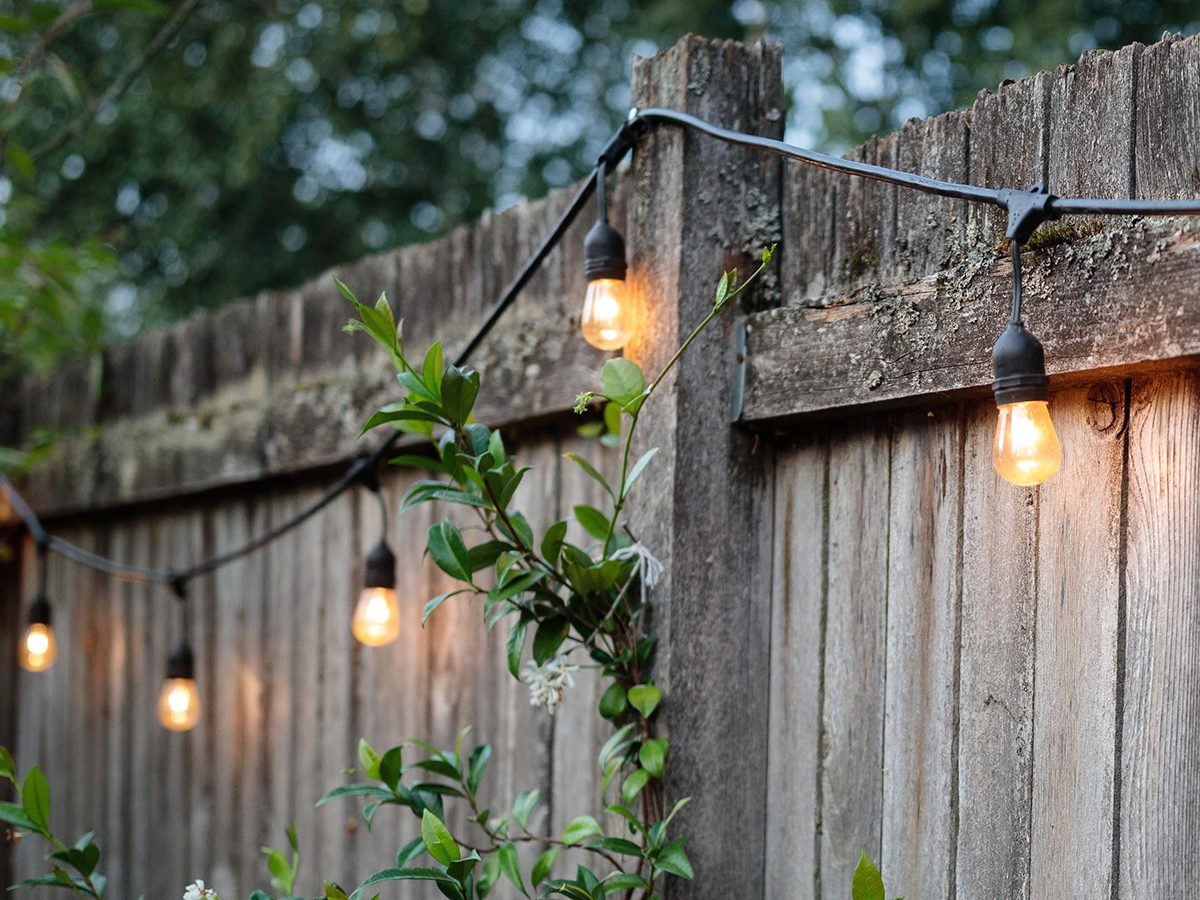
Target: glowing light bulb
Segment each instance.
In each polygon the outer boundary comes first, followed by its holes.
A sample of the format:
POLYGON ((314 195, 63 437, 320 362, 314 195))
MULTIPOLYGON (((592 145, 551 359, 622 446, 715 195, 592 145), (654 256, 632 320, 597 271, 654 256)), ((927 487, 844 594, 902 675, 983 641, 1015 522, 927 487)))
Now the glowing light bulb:
POLYGON ((192 729, 198 723, 200 716, 200 702, 196 683, 193 678, 168 677, 164 682, 158 705, 159 722, 167 729, 175 731, 186 731, 192 729))
POLYGON ((21 666, 28 671, 33 672, 46 671, 53 663, 56 656, 56 643, 53 631, 48 623, 32 622, 27 627, 20 644, 19 661, 21 666))
POLYGON ((1055 474, 1062 462, 1062 450, 1051 419, 1046 401, 1037 400, 1003 404, 998 407, 998 421, 993 453, 993 463, 998 474, 1007 481, 1020 486, 1037 486, 1055 474))
POLYGON ((398 638, 401 630, 400 610, 394 589, 383 587, 367 587, 362 592, 354 613, 352 624, 352 631, 356 639, 367 646, 383 646, 398 638))
POLYGON ((634 312, 624 280, 612 278, 602 278, 588 282, 581 321, 583 334, 588 343, 599 349, 608 351, 620 349, 632 338, 635 330, 634 312))

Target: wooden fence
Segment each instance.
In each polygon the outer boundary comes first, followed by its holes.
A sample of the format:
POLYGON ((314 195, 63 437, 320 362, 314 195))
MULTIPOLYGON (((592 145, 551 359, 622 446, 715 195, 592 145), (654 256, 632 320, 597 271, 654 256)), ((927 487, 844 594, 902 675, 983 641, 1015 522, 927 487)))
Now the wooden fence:
MULTIPOLYGON (((641 492, 632 527, 670 567, 655 599, 671 795, 695 798, 680 819, 699 878, 672 898, 844 898, 861 849, 880 861, 892 895, 950 900, 1184 896, 1200 859, 1200 485, 1200 236, 1190 220, 1067 220, 1042 227, 1026 255, 1027 322, 1045 342, 1064 466, 1043 488, 1025 491, 998 480, 991 468, 990 346, 1006 321, 1010 272, 996 212, 841 177, 664 128, 640 146, 617 191, 644 323, 628 355, 654 369, 706 310, 722 265, 745 265, 763 243, 780 239, 780 264, 762 290, 695 344, 644 425, 661 486, 641 492), (737 316, 749 329, 744 389, 738 376, 737 316)), ((152 711, 175 615, 166 591, 114 584, 57 561, 50 571, 61 657, 49 674, 28 676, 0 655, 15 687, 0 705, 0 733, 25 765, 42 762, 56 785, 55 826, 102 833, 113 897, 170 897, 201 876, 230 896, 266 882, 259 848, 296 821, 305 853, 300 891, 312 895, 319 875, 354 882, 416 833, 411 817, 380 818, 369 835, 351 804, 311 808, 365 735, 377 744, 426 734, 445 744, 464 724, 497 745, 490 791, 498 804, 533 786, 545 797, 540 825, 553 830, 600 805, 594 748, 607 736, 586 678, 554 720, 531 708, 471 605, 448 603, 419 630, 419 609, 444 583, 419 554, 431 510, 395 520, 405 632, 382 651, 355 646, 347 625, 364 552, 379 528, 374 507, 352 493, 283 541, 197 585, 194 598, 204 722, 185 736, 160 730, 152 711)), ((10 431, 49 423, 67 430, 55 455, 25 486, 63 536, 127 560, 165 565, 222 549, 298 509, 359 446, 355 435, 368 410, 394 392, 384 359, 336 330, 346 313, 325 279, 294 292, 269 293, 133 342, 109 355, 99 394, 82 368, 31 384, 8 410, 10 431)), ((983 93, 972 108, 912 123, 855 151, 855 157, 954 180, 1102 196, 1176 197, 1200 195, 1200 38, 1087 54, 1075 65, 983 93)), ((517 452, 538 466, 521 499, 536 528, 596 491, 560 454, 574 448, 611 468, 606 451, 574 434, 570 398, 593 384, 603 359, 578 339, 582 222, 477 359, 490 389, 480 414, 515 428, 517 452)), ((459 342, 564 203, 560 195, 486 219, 435 244, 383 254, 338 272, 365 295, 386 287, 415 347, 442 333, 459 342)), ((634 103, 673 106, 734 127, 779 136, 782 128, 779 51, 690 38, 634 68, 634 103)), ((35 569, 27 541, 18 568, 0 569, 1 654, 6 654, 35 569)), ((11 863, 24 876, 40 863, 30 841, 11 863)), ((397 469, 385 486, 393 502, 414 475, 397 469)))

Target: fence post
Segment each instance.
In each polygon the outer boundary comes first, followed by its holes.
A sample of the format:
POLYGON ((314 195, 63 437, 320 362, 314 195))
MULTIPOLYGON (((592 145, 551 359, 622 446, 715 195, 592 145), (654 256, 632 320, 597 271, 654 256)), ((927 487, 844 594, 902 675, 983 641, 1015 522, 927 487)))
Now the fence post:
MULTIPOLYGON (((676 885, 672 895, 695 899, 763 896, 770 591, 772 448, 730 424, 736 321, 742 310, 729 309, 691 347, 642 418, 641 449, 660 448, 652 467, 671 481, 659 492, 642 489, 632 530, 668 565, 668 577, 658 590, 654 627, 660 638, 654 677, 668 694, 662 724, 672 744, 667 783, 669 801, 692 797, 672 833, 690 835, 688 850, 698 878, 694 885, 676 885)), ((636 148, 629 236, 633 285, 643 304, 642 329, 626 353, 653 376, 710 309, 721 270, 736 265, 745 278, 763 247, 779 238, 781 165, 778 160, 665 126, 636 148)), ((673 107, 733 128, 776 137, 782 134, 780 50, 777 45, 711 41, 689 36, 664 53, 635 62, 632 89, 633 105, 673 107)), ((778 283, 772 272, 754 296, 759 304, 774 302, 778 283)))

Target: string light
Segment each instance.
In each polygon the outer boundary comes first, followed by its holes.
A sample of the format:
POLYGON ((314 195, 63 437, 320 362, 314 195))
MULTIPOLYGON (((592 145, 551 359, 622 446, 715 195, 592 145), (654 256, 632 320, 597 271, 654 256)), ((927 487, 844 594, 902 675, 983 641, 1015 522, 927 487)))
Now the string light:
POLYGON ((168 659, 165 678, 158 702, 158 716, 163 727, 173 731, 189 731, 198 724, 201 712, 201 704, 195 677, 195 666, 193 652, 188 641, 188 613, 185 581, 179 578, 173 586, 180 604, 183 623, 181 640, 168 659))
MULTIPOLYGON (((773 139, 724 128, 688 114, 666 108, 634 109, 601 153, 596 166, 452 362, 462 366, 512 304, 585 207, 593 191, 597 192, 598 219, 585 240, 585 270, 589 283, 582 323, 586 340, 603 349, 620 349, 633 335, 637 322, 627 289, 624 239, 607 223, 606 176, 654 127, 667 125, 702 134, 731 145, 748 148, 837 172, 948 198, 995 206, 1008 212, 1007 236, 1014 244, 1014 318, 993 349, 997 377, 993 385, 999 410, 994 465, 1001 475, 1017 484, 1036 485, 1052 475, 1061 462, 1061 449, 1049 416, 1048 390, 1042 346, 1020 321, 1020 264, 1018 248, 1042 222, 1065 215, 1200 215, 1200 199, 1165 200, 1064 198, 1051 195, 1038 184, 1028 191, 989 188, 947 181, 811 151, 773 139)), ((385 458, 402 433, 396 430, 370 455, 354 460, 344 474, 310 505, 242 545, 175 571, 130 565, 93 553, 49 533, 2 471, 0 485, 42 550, 51 550, 72 561, 126 582, 182 585, 188 578, 211 572, 260 549, 305 522, 355 484, 385 458)), ((384 538, 368 555, 364 590, 356 607, 352 630, 362 642, 377 646, 395 639, 401 626, 395 594, 395 557, 386 541, 386 512, 384 538)), ((172 655, 159 711, 165 726, 185 729, 194 726, 199 717, 193 658, 185 637, 172 655)), ((43 585, 31 609, 19 656, 24 667, 41 670, 52 664, 56 648, 43 585)))
POLYGON ((38 542, 39 587, 38 592, 30 607, 26 628, 21 638, 18 656, 20 666, 29 672, 41 672, 47 670, 53 663, 56 657, 56 642, 51 623, 51 607, 46 593, 47 575, 47 548, 45 544, 38 542))
MULTIPOLYGON (((1031 487, 1041 484, 1056 473, 1062 461, 1062 451, 1049 411, 1049 379, 1046 373, 1043 347, 1036 337, 1026 329, 1022 321, 1022 285, 1020 247, 1021 238, 1040 221, 1038 212, 1025 212, 1026 220, 1022 221, 1020 215, 1009 224, 1013 277, 1013 296, 1010 322, 993 347, 994 379, 992 387, 998 410, 997 425, 993 449, 993 466, 1002 478, 1018 486, 1031 487)), ((1043 198, 1047 196, 1039 184, 1029 192, 1032 198, 1043 198)), ((1041 199, 1031 199, 1030 203, 1035 210, 1041 207, 1041 199)))
POLYGON ((364 587, 359 597, 352 619, 351 627, 354 637, 366 646, 377 647, 391 643, 399 637, 401 629, 401 616, 396 594, 396 558, 387 542, 388 512, 377 477, 373 470, 364 470, 362 481, 379 501, 382 520, 382 537, 367 556, 364 571, 364 587))
POLYGON ((634 336, 636 312, 629 296, 626 283, 627 264, 624 238, 608 221, 606 198, 605 163, 602 159, 597 166, 597 220, 586 236, 584 244, 585 256, 584 269, 588 282, 581 319, 582 334, 587 342, 598 349, 609 351, 621 349, 634 336))

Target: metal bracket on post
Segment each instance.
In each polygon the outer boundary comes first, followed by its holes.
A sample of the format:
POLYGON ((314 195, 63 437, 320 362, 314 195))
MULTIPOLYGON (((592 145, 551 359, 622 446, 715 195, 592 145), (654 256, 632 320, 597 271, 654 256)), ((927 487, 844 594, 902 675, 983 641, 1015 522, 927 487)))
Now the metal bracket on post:
POLYGON ((1059 213, 1053 209, 1054 195, 1047 192, 1043 184, 1037 183, 1026 191, 1003 189, 998 192, 998 199, 1008 213, 1006 237, 1019 244, 1027 242, 1039 225, 1046 221, 1059 218, 1059 213))
POLYGON ((743 409, 746 379, 747 359, 747 343, 748 327, 744 317, 739 317, 735 322, 733 337, 733 358, 732 381, 730 396, 730 422, 737 422, 740 418, 743 409))

